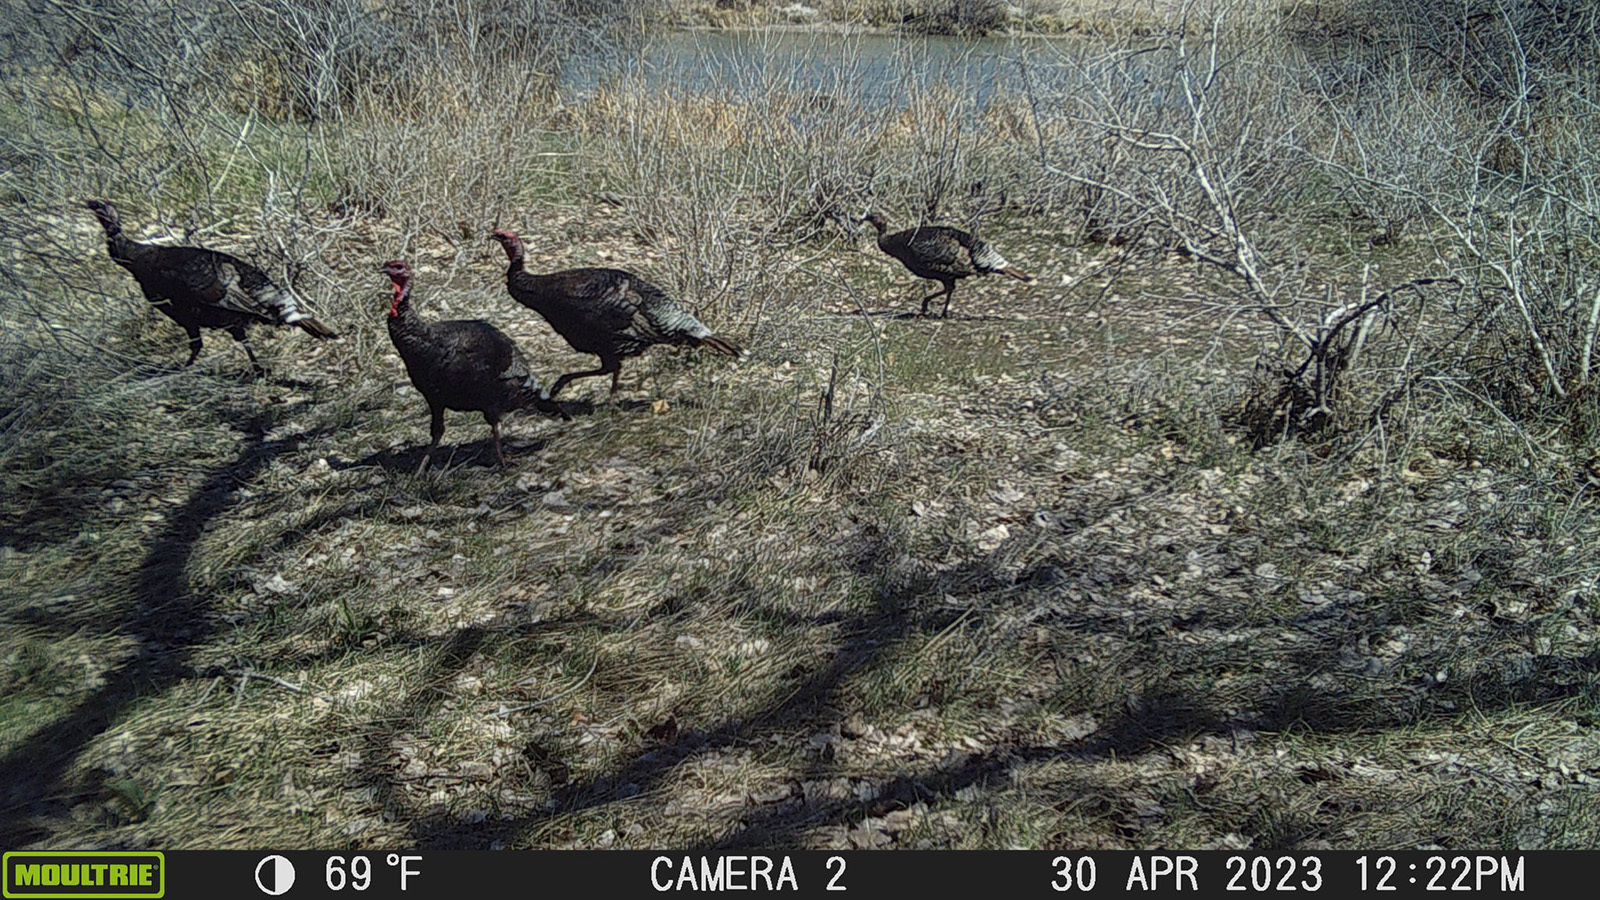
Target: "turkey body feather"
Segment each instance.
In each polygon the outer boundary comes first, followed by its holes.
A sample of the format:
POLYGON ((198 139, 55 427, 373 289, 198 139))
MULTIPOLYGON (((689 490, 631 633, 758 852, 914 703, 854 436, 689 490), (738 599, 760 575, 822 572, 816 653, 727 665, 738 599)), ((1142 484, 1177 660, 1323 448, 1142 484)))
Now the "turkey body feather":
POLYGON ((273 282, 263 270, 231 254, 199 247, 157 245, 132 241, 122 232, 119 214, 109 202, 90 201, 85 205, 95 213, 106 235, 108 256, 135 277, 146 299, 188 333, 191 353, 185 365, 193 364, 202 347, 201 328, 225 330, 243 345, 257 374, 263 371, 247 339, 246 328, 252 324, 294 325, 318 338, 332 338, 338 335, 301 308, 300 300, 292 291, 273 282))
POLYGON ((901 262, 909 271, 921 278, 939 281, 944 288, 921 299, 921 315, 927 316, 929 301, 944 295, 945 300, 942 316, 948 318, 951 294, 957 281, 974 275, 1001 274, 1026 282, 1034 281, 1032 277, 1017 269, 988 243, 963 230, 946 226, 927 225, 887 234, 887 222, 880 214, 872 213, 859 220, 873 225, 877 233, 877 243, 881 251, 901 262))
POLYGON ((613 268, 585 267, 540 274, 525 271, 522 240, 508 231, 497 231, 494 235, 508 255, 507 288, 513 299, 538 313, 574 350, 598 356, 602 365, 598 369, 564 374, 550 387, 552 397, 575 378, 612 374, 612 391, 616 391, 622 360, 642 353, 654 344, 672 344, 705 347, 736 358, 745 352, 736 342, 718 335, 659 288, 629 271, 613 268))
POLYGON ((505 414, 530 407, 567 418, 560 406, 550 399, 532 372, 523 353, 509 337, 486 320, 425 321, 415 310, 410 301, 412 275, 409 266, 398 260, 386 263, 383 269, 396 289, 387 324, 391 341, 400 355, 409 378, 429 405, 432 441, 417 470, 424 471, 444 432, 443 414, 447 410, 480 412, 491 427, 496 460, 503 464, 499 422, 505 414))
POLYGON ((453 320, 429 323, 416 319, 410 322, 391 317, 388 323, 391 340, 399 350, 409 378, 431 405, 459 411, 478 411, 494 417, 537 403, 542 387, 528 369, 526 359, 511 339, 488 322, 480 320, 453 320))

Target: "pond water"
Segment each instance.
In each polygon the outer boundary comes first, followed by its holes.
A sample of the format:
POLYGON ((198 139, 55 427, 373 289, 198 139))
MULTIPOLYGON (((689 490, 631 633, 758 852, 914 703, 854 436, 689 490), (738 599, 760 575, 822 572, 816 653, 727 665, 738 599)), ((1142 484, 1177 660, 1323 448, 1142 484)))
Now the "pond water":
POLYGON ((982 108, 996 94, 1020 94, 1029 88, 1055 90, 1071 80, 1072 67, 1061 64, 1084 46, 1081 38, 962 38, 802 32, 688 30, 658 34, 626 60, 588 60, 568 68, 562 79, 562 89, 579 96, 620 78, 639 78, 648 86, 737 99, 774 89, 854 99, 869 107, 901 105, 912 91, 941 85, 962 92, 982 108))

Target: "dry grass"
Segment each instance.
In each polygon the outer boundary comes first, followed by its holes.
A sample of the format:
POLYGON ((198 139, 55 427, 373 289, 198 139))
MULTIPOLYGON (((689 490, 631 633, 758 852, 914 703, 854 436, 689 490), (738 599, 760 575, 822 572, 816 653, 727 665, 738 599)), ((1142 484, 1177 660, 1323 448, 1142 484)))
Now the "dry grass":
MULTIPOLYGON (((1043 142, 1055 166, 1079 151, 1064 116, 1019 97, 961 108, 958 93, 919 92, 902 109, 817 108, 789 84, 717 99, 619 83, 576 105, 531 91, 515 108, 471 93, 420 95, 396 122, 370 97, 335 127, 224 112, 202 122, 127 110, 97 91, 18 84, 0 112, 21 124, 0 234, 0 376, 20 388, 0 411, 0 844, 10 847, 1178 847, 1187 848, 1592 847, 1600 837, 1596 760, 1596 483, 1579 437, 1503 416, 1452 369, 1427 369, 1372 417, 1351 416, 1334 432, 1253 449, 1239 421, 1257 362, 1282 336, 1266 317, 1242 315, 1225 279, 1148 230, 1094 244, 1072 189, 1028 167, 1043 142), (591 364, 505 296, 493 225, 524 233, 536 268, 620 263, 664 284, 754 351, 743 363, 662 348, 627 364, 614 402, 597 379, 572 388, 574 420, 509 419, 507 470, 490 469, 485 425, 452 413, 440 470, 415 476, 428 419, 384 333, 382 258, 410 259, 424 315, 489 318, 517 339, 546 377, 591 364), (260 329, 255 340, 273 376, 249 382, 240 350, 213 336, 194 370, 177 370, 182 339, 106 258, 93 219, 73 204, 89 191, 113 194, 142 236, 238 249, 293 277, 342 341, 260 329), (1038 283, 971 278, 957 289, 951 321, 903 318, 926 287, 840 222, 865 204, 977 226, 1038 283), (50 146, 78 146, 83 158, 48 165, 50 146)), ((1271 210, 1268 275, 1331 304, 1359 297, 1372 267, 1397 280, 1429 271, 1429 254, 1367 241, 1365 220, 1332 223, 1318 210, 1271 210)), ((1176 178, 1108 152, 1104 171, 1176 178)))
MULTIPOLYGON (((622 395, 569 423, 514 419, 511 469, 489 470, 481 423, 452 416, 448 472, 413 477, 427 418, 381 334, 374 276, 355 270, 333 276, 375 300, 344 342, 324 348, 289 335, 265 342, 273 380, 244 384, 234 349, 217 346, 194 372, 162 373, 95 391, 116 418, 13 441, 35 464, 10 466, 5 560, 6 770, 15 773, 8 845, 88 846, 1217 847, 1584 846, 1597 832, 1592 779, 1594 523, 1584 497, 1506 465, 1516 454, 1477 437, 1466 455, 1424 443, 1319 463, 1294 447, 1251 455, 1224 428, 1229 365, 1204 366, 1184 340, 1182 300, 1149 302, 1185 271, 1163 272, 1134 303, 1126 276, 1061 294, 1048 288, 1083 266, 1038 223, 1013 235, 1013 256, 1036 263, 1043 287, 964 284, 966 318, 940 324, 794 310, 749 340, 757 355, 744 366, 660 351, 628 369, 622 395), (827 442, 846 447, 817 472, 815 449, 827 442), (831 382, 834 411, 825 422, 817 406, 831 382)), ((500 293, 497 261, 485 252, 457 268, 444 244, 416 253, 429 312, 494 317, 553 373, 579 360, 500 293)), ((872 255, 835 247, 849 278, 811 286, 825 309, 903 293, 907 280, 872 255)), ((598 206, 586 222, 530 219, 534 239, 576 231, 628 260, 651 252, 621 235, 627 217, 598 206)))
POLYGON ((839 29, 870 30, 908 34, 973 36, 1030 34, 1037 35, 1124 35, 1129 29, 1150 33, 1177 19, 1182 14, 1183 0, 1021 0, 1012 4, 993 0, 816 0, 808 4, 780 0, 674 0, 665 5, 666 18, 683 26, 732 29, 773 28, 832 30, 839 29))

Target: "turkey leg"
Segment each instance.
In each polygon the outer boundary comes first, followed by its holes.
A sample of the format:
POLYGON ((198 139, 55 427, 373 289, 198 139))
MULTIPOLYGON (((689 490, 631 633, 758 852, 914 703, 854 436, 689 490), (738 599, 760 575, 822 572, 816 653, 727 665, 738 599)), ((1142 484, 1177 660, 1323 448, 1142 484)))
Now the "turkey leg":
POLYGON ((189 325, 185 327, 189 337, 188 344, 191 351, 190 356, 183 366, 187 367, 192 366, 200 354, 202 346, 202 339, 200 330, 198 326, 189 325))
POLYGON ((242 345, 249 359, 255 376, 259 378, 265 376, 266 371, 257 358, 249 341, 246 331, 243 326, 236 325, 228 327, 227 332, 238 342, 242 345))
POLYGON ((931 294, 923 298, 921 302, 921 311, 920 315, 925 318, 928 314, 928 305, 931 300, 941 296, 945 296, 944 317, 948 317, 949 301, 949 296, 953 290, 954 283, 944 284, 942 289, 931 294))
POLYGON ((432 453, 440 443, 445 430, 443 418, 444 414, 443 407, 430 405, 431 422, 430 427, 432 440, 415 473, 420 475, 427 467, 432 453))
POLYGON ((613 383, 612 389, 613 393, 617 388, 617 380, 620 374, 620 361, 603 361, 602 366, 596 369, 564 374, 557 379, 550 389, 549 398, 554 399, 563 387, 571 381, 581 378, 611 374, 613 383))
POLYGON ((500 428, 500 424, 498 420, 491 421, 492 440, 494 452, 499 466, 503 468, 506 464, 502 451, 500 428))

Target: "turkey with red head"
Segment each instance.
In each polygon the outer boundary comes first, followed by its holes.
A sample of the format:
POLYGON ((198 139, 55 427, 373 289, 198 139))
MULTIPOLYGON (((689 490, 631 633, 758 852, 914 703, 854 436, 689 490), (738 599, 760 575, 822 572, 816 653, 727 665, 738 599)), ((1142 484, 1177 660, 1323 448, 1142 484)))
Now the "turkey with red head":
POLYGON ((639 355, 654 344, 699 345, 736 358, 745 353, 738 344, 715 333, 660 289, 629 271, 610 268, 578 268, 543 274, 526 272, 523 242, 514 232, 496 229, 491 237, 500 243, 508 257, 507 288, 514 300, 540 314, 575 350, 600 357, 600 368, 564 374, 550 388, 552 398, 573 379, 611 374, 613 394, 617 389, 622 359, 639 355))
POLYGON ((392 260, 383 264, 381 271, 390 278, 394 291, 387 322, 390 338, 402 358, 410 380, 427 401, 431 418, 431 443, 416 472, 424 471, 444 432, 444 411, 480 411, 490 426, 496 460, 504 466, 499 420, 507 413, 530 407, 569 419, 530 372, 524 355, 510 338, 489 323, 481 320, 428 321, 419 316, 411 302, 413 273, 406 261, 392 260))
POLYGON ((298 297, 290 290, 274 283, 264 271, 228 253, 198 247, 157 245, 133 241, 123 233, 118 212, 110 202, 89 199, 84 205, 95 214, 106 236, 108 253, 113 261, 134 275, 148 301, 188 332, 190 355, 184 366, 193 365, 202 348, 201 328, 223 329, 243 346, 257 377, 265 373, 248 341, 246 327, 255 324, 293 325, 320 339, 333 338, 337 335, 304 310, 298 297))

